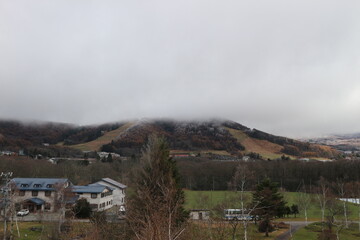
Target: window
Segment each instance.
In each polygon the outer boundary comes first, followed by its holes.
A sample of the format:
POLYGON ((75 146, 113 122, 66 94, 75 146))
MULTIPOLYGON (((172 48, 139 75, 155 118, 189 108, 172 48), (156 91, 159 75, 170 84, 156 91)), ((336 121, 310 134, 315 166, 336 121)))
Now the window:
POLYGON ((47 184, 46 187, 49 188, 53 188, 53 184, 47 184))
POLYGON ((51 195, 51 191, 45 191, 45 196, 50 197, 51 195))
POLYGON ((101 196, 102 198, 107 196, 112 195, 112 191, 108 191, 104 193, 101 193, 101 196))
POLYGON ((21 190, 20 192, 19 190, 19 196, 25 196, 25 191, 21 190))
POLYGON ((36 188, 40 188, 41 186, 41 184, 34 184, 35 189, 36 188))
POLYGON ((94 209, 98 209, 98 205, 96 204, 90 204, 90 208, 94 209))
POLYGON ((91 193, 91 198, 93 199, 97 198, 97 193, 91 193))
POLYGON ((29 187, 29 184, 21 184, 21 187, 29 187))
POLYGON ((51 204, 50 203, 46 203, 45 206, 45 208, 44 209, 49 211, 51 208, 51 204))
POLYGON ((38 191, 32 191, 32 196, 38 196, 38 191))

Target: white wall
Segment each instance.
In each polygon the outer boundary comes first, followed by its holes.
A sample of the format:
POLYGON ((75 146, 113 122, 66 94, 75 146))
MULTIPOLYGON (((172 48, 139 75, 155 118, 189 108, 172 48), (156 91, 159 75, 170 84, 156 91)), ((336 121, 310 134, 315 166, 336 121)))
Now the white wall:
MULTIPOLYGON (((90 204, 96 204, 97 206, 97 208, 93 208, 93 210, 100 211, 106 210, 110 208, 114 205, 113 196, 114 195, 110 195, 102 197, 101 198, 101 193, 98 193, 96 198, 92 198, 91 195, 91 193, 86 193, 80 194, 76 193, 78 196, 79 194, 79 199, 83 198, 87 200, 90 204)), ((102 192, 105 193, 109 191, 106 189, 102 192)))
MULTIPOLYGON (((54 200, 55 192, 53 191, 51 191, 51 196, 49 197, 45 196, 45 191, 38 191, 38 195, 36 196, 32 196, 32 191, 25 191, 25 195, 23 196, 19 196, 19 192, 16 192, 14 198, 15 202, 20 204, 24 201, 31 198, 38 198, 43 200, 47 203, 50 203, 51 205, 50 211, 53 211, 54 209, 54 200)), ((42 209, 44 210, 44 206, 42 209)))
POLYGON ((115 188, 115 190, 113 192, 113 197, 114 205, 121 206, 121 205, 125 205, 125 189, 122 189, 117 187, 102 180, 101 180, 96 183, 113 188, 115 188))

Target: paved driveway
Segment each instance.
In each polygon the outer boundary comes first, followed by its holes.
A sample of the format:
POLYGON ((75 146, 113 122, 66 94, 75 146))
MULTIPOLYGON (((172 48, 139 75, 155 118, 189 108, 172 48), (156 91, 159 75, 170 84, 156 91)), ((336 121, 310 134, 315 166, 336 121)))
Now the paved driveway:
POLYGON ((313 223, 313 222, 298 221, 294 222, 296 221, 292 222, 285 222, 285 223, 290 225, 290 229, 279 236, 274 240, 286 240, 290 239, 291 236, 299 229, 306 226, 307 225, 313 223))
POLYGON ((58 221, 60 217, 60 214, 58 213, 31 213, 26 216, 17 216, 17 220, 20 221, 58 221))

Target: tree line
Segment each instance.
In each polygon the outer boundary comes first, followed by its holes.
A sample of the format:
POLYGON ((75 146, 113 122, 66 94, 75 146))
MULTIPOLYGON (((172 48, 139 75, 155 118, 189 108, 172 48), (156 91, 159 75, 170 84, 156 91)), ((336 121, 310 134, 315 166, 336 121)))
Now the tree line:
MULTIPOLYGON (((332 162, 326 162, 314 161, 306 162, 295 160, 280 160, 278 161, 265 161, 241 162, 254 173, 255 177, 247 188, 250 190, 265 177, 271 178, 273 182, 278 182, 280 187, 288 191, 297 191, 299 188, 299 183, 303 182, 307 185, 315 185, 318 180, 322 177, 331 183, 337 179, 345 179, 345 182, 360 181, 360 161, 341 160, 332 162)), ((182 177, 182 187, 192 190, 228 190, 231 179, 239 162, 223 161, 213 161, 205 159, 188 158, 188 159, 181 158, 177 160, 180 173, 182 177)))

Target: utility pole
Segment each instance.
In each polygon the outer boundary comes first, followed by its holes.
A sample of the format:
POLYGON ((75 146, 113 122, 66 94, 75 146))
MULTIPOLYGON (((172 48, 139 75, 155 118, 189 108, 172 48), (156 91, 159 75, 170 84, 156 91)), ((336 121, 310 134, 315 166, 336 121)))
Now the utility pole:
POLYGON ((13 172, 1 172, 1 173, 0 177, 4 179, 5 179, 5 184, 1 191, 3 195, 4 216, 4 235, 3 240, 6 240, 7 230, 7 217, 6 215, 7 211, 7 207, 9 200, 9 193, 11 190, 9 186, 10 180, 13 174, 13 172))

